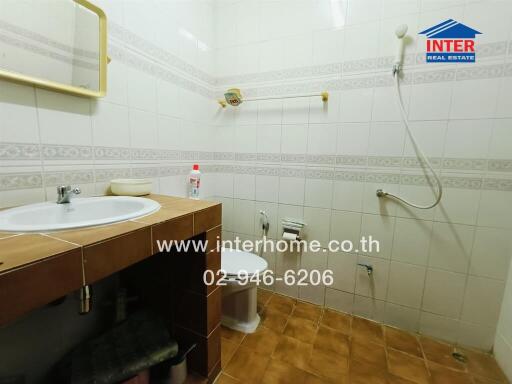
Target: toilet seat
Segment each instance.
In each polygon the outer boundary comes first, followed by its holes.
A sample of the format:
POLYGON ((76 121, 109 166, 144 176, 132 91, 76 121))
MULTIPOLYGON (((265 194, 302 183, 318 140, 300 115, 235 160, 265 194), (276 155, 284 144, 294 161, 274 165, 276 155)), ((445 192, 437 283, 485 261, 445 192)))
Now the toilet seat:
POLYGON ((237 277, 240 271, 247 271, 249 277, 262 273, 267 269, 268 265, 267 261, 261 257, 260 257, 255 254, 234 249, 224 248, 221 252, 221 270, 225 271, 228 277, 237 277))

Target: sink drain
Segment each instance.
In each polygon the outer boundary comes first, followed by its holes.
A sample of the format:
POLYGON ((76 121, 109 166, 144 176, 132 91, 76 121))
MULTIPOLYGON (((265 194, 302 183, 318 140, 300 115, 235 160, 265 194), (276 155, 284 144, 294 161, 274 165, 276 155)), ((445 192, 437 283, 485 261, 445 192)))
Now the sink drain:
POLYGON ((466 363, 467 359, 464 355, 458 352, 453 352, 452 355, 453 358, 458 361, 462 363, 466 363))

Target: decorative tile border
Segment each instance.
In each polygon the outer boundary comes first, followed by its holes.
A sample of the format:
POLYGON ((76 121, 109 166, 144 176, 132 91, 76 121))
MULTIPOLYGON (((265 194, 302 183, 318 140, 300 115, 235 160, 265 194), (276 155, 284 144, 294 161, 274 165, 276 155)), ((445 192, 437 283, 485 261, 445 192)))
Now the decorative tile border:
POLYGON ((60 50, 74 56, 82 56, 89 59, 98 60, 99 56, 97 52, 85 50, 77 48, 67 45, 55 40, 49 39, 48 37, 30 30, 14 25, 3 20, 0 20, 0 29, 17 35, 25 38, 48 46, 52 48, 60 50))
MULTIPOLYGON (((190 165, 154 165, 145 167, 92 169, 86 169, 70 171, 50 171, 45 173, 35 172, 9 173, 0 173, 0 191, 51 187, 62 184, 90 184, 96 182, 107 182, 115 178, 125 177, 152 178, 187 175, 190 169, 190 165)), ((432 185, 424 174, 410 174, 378 172, 371 170, 342 170, 328 169, 249 166, 224 164, 206 164, 202 167, 203 173, 223 173, 239 175, 271 176, 288 178, 288 177, 308 179, 340 181, 346 182, 423 186, 432 185)), ((480 190, 490 190, 512 192, 512 178, 461 176, 442 175, 441 180, 445 188, 480 190)))
POLYGON ((129 30, 114 22, 110 21, 109 24, 109 37, 113 38, 139 50, 143 53, 148 56, 166 63, 170 67, 183 72, 199 80, 203 81, 212 86, 216 84, 215 78, 214 77, 199 69, 175 55, 159 47, 153 43, 137 35, 129 30))
MULTIPOLYGON (((135 161, 159 162, 168 161, 222 161, 246 163, 297 164, 309 166, 401 169, 417 169, 424 168, 417 157, 384 156, 330 155, 266 153, 249 153, 227 152, 197 151, 185 151, 143 148, 104 147, 20 143, 0 143, 0 161, 32 161, 41 159, 45 161, 75 160, 80 161, 121 161, 126 162, 135 161)), ((438 169, 454 171, 467 171, 512 173, 512 159, 482 159, 460 158, 440 158, 434 157, 429 159, 433 166, 438 169)))
POLYGON ((68 56, 54 51, 45 47, 39 46, 3 33, 0 33, 0 41, 5 44, 19 48, 31 53, 36 54, 43 56, 65 63, 69 64, 86 69, 97 72, 99 71, 99 64, 97 63, 88 62, 84 60, 78 59, 72 56, 68 56))
POLYGON ((24 173, 8 173, 0 174, 0 190, 3 191, 25 189, 42 188, 43 184, 43 178, 41 173, 37 172, 26 172, 24 173))

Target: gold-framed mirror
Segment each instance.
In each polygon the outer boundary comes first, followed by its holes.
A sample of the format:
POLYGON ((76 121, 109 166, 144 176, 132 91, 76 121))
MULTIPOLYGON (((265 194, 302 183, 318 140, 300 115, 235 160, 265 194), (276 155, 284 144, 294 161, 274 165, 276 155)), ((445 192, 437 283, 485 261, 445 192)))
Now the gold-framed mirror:
POLYGON ((89 97, 104 97, 107 90, 107 22, 105 13, 98 7, 86 0, 1 0, 0 5, 0 78, 66 93, 89 97))

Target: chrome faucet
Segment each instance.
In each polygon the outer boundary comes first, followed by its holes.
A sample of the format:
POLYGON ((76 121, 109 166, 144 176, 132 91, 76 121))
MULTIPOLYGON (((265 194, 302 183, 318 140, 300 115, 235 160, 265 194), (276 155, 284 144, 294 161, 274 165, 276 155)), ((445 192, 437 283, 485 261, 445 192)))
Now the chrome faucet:
POLYGON ((58 186, 57 189, 57 204, 66 204, 70 203, 72 194, 73 195, 77 195, 81 193, 81 189, 78 187, 73 188, 70 186, 58 186))

